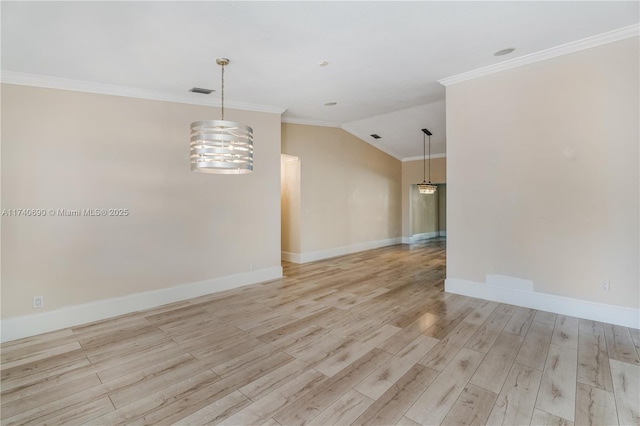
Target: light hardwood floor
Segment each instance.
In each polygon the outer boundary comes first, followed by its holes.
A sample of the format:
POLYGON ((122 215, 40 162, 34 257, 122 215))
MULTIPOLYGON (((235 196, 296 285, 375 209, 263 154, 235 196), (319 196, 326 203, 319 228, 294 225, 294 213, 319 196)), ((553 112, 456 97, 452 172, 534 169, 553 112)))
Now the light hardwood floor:
POLYGON ((1 424, 78 424, 101 425, 133 424, 318 425, 402 425, 559 424, 640 425, 640 331, 622 327, 444 293, 445 241, 437 240, 418 245, 398 245, 304 265, 284 264, 286 278, 216 294, 4 344, 1 348, 1 424))

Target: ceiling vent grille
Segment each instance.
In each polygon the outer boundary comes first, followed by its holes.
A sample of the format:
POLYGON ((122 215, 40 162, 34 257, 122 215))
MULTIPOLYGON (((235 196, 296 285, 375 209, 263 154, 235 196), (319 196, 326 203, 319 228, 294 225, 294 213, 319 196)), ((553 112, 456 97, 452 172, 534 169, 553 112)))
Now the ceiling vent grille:
POLYGON ((201 94, 206 94, 206 95, 210 94, 215 91, 211 89, 210 89, 195 87, 194 87, 189 90, 189 92, 191 92, 201 94))

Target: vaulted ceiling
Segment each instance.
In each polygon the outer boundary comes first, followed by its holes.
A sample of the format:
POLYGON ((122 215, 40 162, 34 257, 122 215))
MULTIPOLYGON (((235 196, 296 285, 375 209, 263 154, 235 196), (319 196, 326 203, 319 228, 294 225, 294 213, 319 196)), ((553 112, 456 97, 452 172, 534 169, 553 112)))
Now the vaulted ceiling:
POLYGON ((55 86, 85 87, 91 90, 179 100, 189 102, 220 105, 220 70, 215 61, 219 56, 232 59, 225 73, 225 106, 282 112, 285 122, 340 126, 401 160, 422 155, 422 127, 433 131, 433 154, 446 152, 445 121, 445 89, 438 80, 638 23, 638 1, 569 2, 439 2, 435 1, 329 2, 247 2, 241 1, 173 2, 2 2, 2 81, 55 86), (194 86, 216 89, 210 96, 186 92, 194 86), (513 54, 494 56, 495 51, 515 47, 513 54), (383 138, 371 139, 372 132, 383 138))

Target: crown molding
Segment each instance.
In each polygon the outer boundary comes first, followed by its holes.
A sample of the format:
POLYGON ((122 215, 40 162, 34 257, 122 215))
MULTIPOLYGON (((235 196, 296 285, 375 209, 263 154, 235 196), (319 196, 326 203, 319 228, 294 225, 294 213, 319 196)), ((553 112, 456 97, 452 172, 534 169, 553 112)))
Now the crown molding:
POLYGON ((640 35, 640 24, 632 25, 594 36, 575 41, 537 52, 474 70, 438 80, 440 84, 447 86, 474 79, 480 77, 503 71, 560 56, 572 53, 613 42, 640 35))
MULTIPOLYGON (((202 95, 188 92, 183 95, 169 92, 128 87, 92 82, 10 71, 2 71, 0 78, 1 83, 47 88, 117 96, 152 100, 172 102, 206 106, 221 107, 219 99, 206 98, 202 95)), ((232 109, 260 112, 282 114, 286 108, 276 106, 227 101, 225 107, 232 109)))
MULTIPOLYGON (((417 156, 413 157, 410 157, 402 158, 401 162, 417 161, 421 161, 423 160, 423 156, 417 156)), ((430 159, 431 158, 446 158, 446 153, 442 153, 444 154, 434 154, 425 156, 424 158, 430 159)))
POLYGON ((338 122, 334 122, 319 120, 299 118, 282 116, 280 120, 284 123, 293 124, 307 125, 327 127, 341 128, 342 124, 338 122))

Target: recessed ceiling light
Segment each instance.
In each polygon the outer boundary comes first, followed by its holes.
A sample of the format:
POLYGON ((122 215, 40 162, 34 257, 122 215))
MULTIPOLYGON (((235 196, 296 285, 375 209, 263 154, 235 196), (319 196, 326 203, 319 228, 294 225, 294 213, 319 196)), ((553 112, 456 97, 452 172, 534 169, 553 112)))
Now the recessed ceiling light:
POLYGON ((323 105, 327 106, 333 106, 337 104, 337 102, 328 102, 323 105))
POLYGON ((317 65, 322 66, 326 66, 330 63, 327 61, 322 61, 317 65))
POLYGON ((189 90, 189 92, 191 92, 201 94, 210 94, 215 91, 211 89, 210 89, 195 87, 194 87, 189 90))
POLYGON ((496 56, 501 56, 506 55, 511 53, 516 49, 514 48, 508 48, 501 50, 494 53, 493 55, 496 56))

